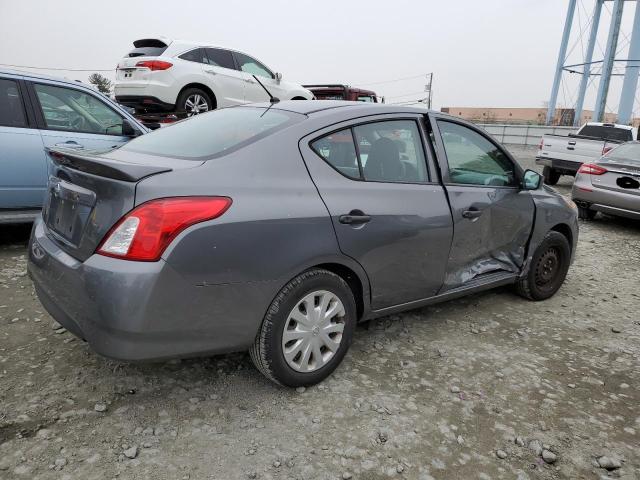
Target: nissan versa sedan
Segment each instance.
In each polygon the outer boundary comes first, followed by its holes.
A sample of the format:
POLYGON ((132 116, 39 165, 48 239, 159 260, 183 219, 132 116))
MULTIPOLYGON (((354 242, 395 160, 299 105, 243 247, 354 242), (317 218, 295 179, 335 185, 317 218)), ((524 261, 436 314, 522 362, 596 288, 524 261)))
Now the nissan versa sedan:
POLYGON ((610 151, 596 162, 582 165, 578 171, 572 192, 572 197, 579 209, 579 217, 583 219, 594 219, 598 211, 611 215, 630 218, 640 219, 640 142, 626 142, 610 151))
POLYGON ((257 368, 274 382, 293 387, 315 384, 329 375, 342 361, 352 340, 357 322, 450 299, 498 286, 512 285, 517 293, 531 300, 544 300, 554 295, 564 281, 576 247, 578 234, 576 205, 542 183, 538 173, 522 170, 508 152, 483 131, 460 119, 416 108, 334 101, 288 101, 267 105, 240 106, 210 112, 153 132, 107 152, 98 154, 51 148, 52 167, 46 204, 31 233, 28 268, 40 300, 53 317, 103 356, 127 360, 147 360, 248 350, 257 368))

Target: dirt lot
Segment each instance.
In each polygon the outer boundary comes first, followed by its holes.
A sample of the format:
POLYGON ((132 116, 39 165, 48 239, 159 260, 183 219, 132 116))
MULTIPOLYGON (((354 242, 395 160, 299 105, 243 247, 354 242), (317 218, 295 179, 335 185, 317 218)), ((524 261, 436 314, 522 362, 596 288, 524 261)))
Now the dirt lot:
MULTIPOLYGON (((154 364, 122 364, 100 358, 63 330, 56 330, 36 299, 26 271, 25 250, 29 229, 0 227, 0 478, 5 479, 331 479, 465 479, 640 478, 640 223, 599 216, 594 222, 582 223, 577 258, 561 291, 544 303, 528 302, 503 289, 382 319, 358 328, 353 348, 332 378, 320 385, 301 391, 278 388, 259 375, 245 354, 154 364)), ((568 194, 571 179, 562 179, 559 189, 568 194)), ((520 158, 530 165, 532 154, 519 152, 520 158)))

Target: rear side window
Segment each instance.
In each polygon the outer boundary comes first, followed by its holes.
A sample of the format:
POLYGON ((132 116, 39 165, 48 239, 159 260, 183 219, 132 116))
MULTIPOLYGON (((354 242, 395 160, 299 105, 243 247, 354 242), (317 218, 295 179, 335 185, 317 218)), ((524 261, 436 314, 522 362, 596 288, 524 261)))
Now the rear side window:
POLYGON ((6 79, 0 79, 0 125, 12 127, 26 127, 26 121, 24 108, 18 87, 17 82, 6 79))
POLYGON ((249 107, 234 107, 217 110, 202 114, 136 138, 123 146, 122 150, 158 156, 190 160, 205 160, 228 154, 305 118, 304 115, 280 110, 249 107))
POLYGON ((632 130, 625 129, 608 126, 586 125, 580 130, 580 135, 600 138, 607 140, 623 141, 624 142, 632 140, 632 130))
POLYGON ((317 140, 311 143, 311 148, 328 163, 347 177, 354 179, 362 179, 351 129, 349 128, 328 135, 317 140))
POLYGON ((423 147, 418 127, 414 120, 391 120, 364 124, 332 133, 311 143, 311 148, 333 167, 347 177, 358 180, 385 182, 422 183, 429 180, 423 147))
POLYGON ((212 65, 224 68, 231 69, 236 69, 232 53, 227 50, 211 48, 206 48, 206 55, 208 59, 208 63, 212 65))
POLYGON ((179 56, 179 58, 185 60, 193 62, 202 63, 208 63, 206 55, 204 49, 200 48, 196 48, 179 56))

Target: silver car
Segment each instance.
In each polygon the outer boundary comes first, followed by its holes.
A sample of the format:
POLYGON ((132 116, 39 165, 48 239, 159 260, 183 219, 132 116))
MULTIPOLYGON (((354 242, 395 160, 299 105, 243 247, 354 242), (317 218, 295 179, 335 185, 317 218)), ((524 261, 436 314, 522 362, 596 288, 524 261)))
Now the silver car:
POLYGON ((512 285, 519 294, 531 300, 546 300, 560 289, 574 254, 578 235, 576 206, 542 182, 539 173, 523 170, 505 149, 475 125, 446 115, 414 108, 340 101, 291 101, 221 109, 203 114, 140 137, 119 148, 99 153, 52 149, 52 174, 42 215, 35 221, 29 249, 29 271, 42 304, 54 318, 105 356, 127 360, 144 360, 248 350, 255 364, 268 378, 287 386, 305 386, 321 381, 337 367, 351 344, 357 322, 458 297, 499 286, 512 285))
POLYGON ((578 171, 572 191, 572 198, 578 206, 580 219, 592 219, 600 212, 616 216, 640 219, 640 142, 635 141, 625 143, 612 150, 592 164, 583 164, 578 171))

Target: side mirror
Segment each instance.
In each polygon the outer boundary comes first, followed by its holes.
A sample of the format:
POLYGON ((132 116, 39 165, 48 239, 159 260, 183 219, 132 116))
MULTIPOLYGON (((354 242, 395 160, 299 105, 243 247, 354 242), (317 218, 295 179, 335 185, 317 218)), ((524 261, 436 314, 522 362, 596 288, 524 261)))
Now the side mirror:
POLYGON ((140 131, 132 125, 130 121, 127 119, 123 119, 122 128, 122 135, 128 137, 134 138, 140 135, 140 131))
POLYGON ((537 190, 540 186, 542 182, 542 176, 535 171, 527 169, 524 173, 522 180, 522 187, 526 190, 537 190))
POLYGON ((282 73, 275 73, 275 79, 278 83, 281 82, 283 75, 282 77, 282 73))

